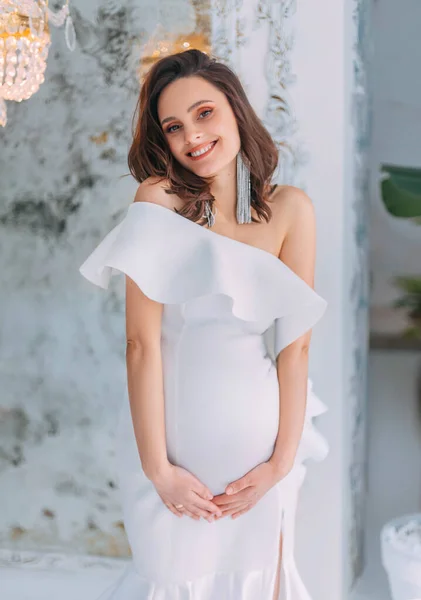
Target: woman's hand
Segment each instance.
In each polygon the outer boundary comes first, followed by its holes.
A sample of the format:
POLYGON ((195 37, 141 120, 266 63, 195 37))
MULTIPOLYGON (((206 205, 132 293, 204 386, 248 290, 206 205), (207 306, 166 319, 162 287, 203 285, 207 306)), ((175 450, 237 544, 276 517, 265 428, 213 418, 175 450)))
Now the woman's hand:
POLYGON ((198 521, 202 517, 212 522, 216 515, 222 515, 221 510, 210 500, 213 496, 209 489, 195 477, 192 473, 181 467, 168 463, 168 466, 156 476, 151 479, 159 495, 168 509, 180 518, 185 514, 198 521), (183 508, 178 509, 175 507, 181 504, 183 508))
POLYGON ((229 484, 226 488, 225 493, 218 495, 213 498, 213 502, 222 510, 222 517, 232 515, 232 520, 247 512, 277 483, 286 476, 292 467, 284 468, 277 467, 270 460, 258 465, 241 478, 229 484))

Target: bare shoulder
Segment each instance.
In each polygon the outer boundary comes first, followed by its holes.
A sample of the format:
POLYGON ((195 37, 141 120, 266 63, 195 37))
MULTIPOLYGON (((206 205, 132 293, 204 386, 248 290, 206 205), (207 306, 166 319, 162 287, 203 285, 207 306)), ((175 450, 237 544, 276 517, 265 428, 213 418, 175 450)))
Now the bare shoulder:
POLYGON ((309 228, 314 227, 315 221, 315 214, 313 202, 304 190, 291 185, 278 185, 274 191, 272 196, 273 202, 273 210, 275 217, 279 222, 284 224, 286 231, 290 230, 296 227, 304 227, 309 228))
POLYGON ((159 204, 168 208, 172 208, 173 205, 172 196, 166 193, 165 190, 167 186, 167 180, 156 177, 147 177, 138 187, 133 202, 149 202, 159 204))

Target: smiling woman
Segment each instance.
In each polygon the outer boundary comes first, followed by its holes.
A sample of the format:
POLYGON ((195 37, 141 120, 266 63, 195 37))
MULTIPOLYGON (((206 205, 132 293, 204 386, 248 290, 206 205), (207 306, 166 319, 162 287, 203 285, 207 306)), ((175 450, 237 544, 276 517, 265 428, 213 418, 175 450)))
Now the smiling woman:
POLYGON ((277 160, 274 144, 248 102, 238 79, 230 69, 193 49, 158 61, 150 71, 141 92, 139 116, 129 158, 132 173, 141 183, 124 219, 110 232, 80 267, 81 274, 105 289, 112 274, 120 272, 126 276, 126 317, 128 402, 123 403, 118 429, 118 472, 126 530, 133 556, 131 566, 100 600, 311 600, 296 570, 293 553, 295 507, 303 473, 302 461, 308 458, 321 459, 327 454, 327 444, 311 425, 311 419, 325 410, 314 394, 307 373, 311 329, 322 316, 328 304, 314 291, 315 227, 312 203, 303 191, 287 186, 269 185, 277 160), (236 208, 241 205, 249 187, 253 222, 235 221, 236 208), (220 208, 211 229, 198 223, 206 201, 220 208), (245 187, 238 184, 238 157, 241 151, 251 168, 240 173, 251 178, 245 187), (272 325, 275 333, 272 351, 267 347, 264 335, 272 325))
MULTIPOLYGON (((216 143, 221 139, 227 138, 232 144, 236 142, 237 148, 232 150, 233 157, 238 152, 239 142, 239 136, 234 115, 224 94, 216 89, 208 89, 213 87, 211 84, 199 77, 192 76, 189 80, 179 80, 169 85, 161 94, 158 105, 158 112, 164 114, 169 108, 169 104, 173 105, 178 103, 182 103, 186 93, 186 84, 191 86, 191 93, 203 91, 213 95, 214 100, 199 100, 189 107, 183 116, 184 122, 177 121, 175 117, 165 118, 161 121, 161 125, 169 120, 172 125, 164 128, 170 150, 175 157, 179 157, 180 162, 186 156, 192 161, 204 160, 204 158, 210 155, 216 143), (231 125, 228 130, 222 131, 221 127, 231 125), (232 135, 231 129, 237 134, 232 135)), ((202 177, 210 177, 218 171, 218 163, 213 155, 211 164, 209 160, 194 172, 202 177)))
POLYGON ((212 210, 215 197, 209 190, 216 175, 221 176, 221 170, 229 166, 231 172, 240 148, 250 170, 251 198, 257 217, 269 220, 272 211, 265 201, 270 188, 269 184, 278 162, 278 151, 271 137, 254 111, 236 75, 225 65, 198 51, 188 51, 171 57, 171 68, 161 60, 153 66, 142 86, 137 107, 137 120, 128 159, 130 171, 140 184, 150 176, 168 180, 168 193, 176 194, 184 202, 180 212, 184 216, 195 221, 201 220, 207 202, 212 210))

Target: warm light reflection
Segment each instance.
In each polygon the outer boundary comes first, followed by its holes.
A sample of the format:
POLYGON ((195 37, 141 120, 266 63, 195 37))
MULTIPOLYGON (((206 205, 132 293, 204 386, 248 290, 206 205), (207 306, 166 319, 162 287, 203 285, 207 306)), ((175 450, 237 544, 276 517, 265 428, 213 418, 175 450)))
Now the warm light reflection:
POLYGON ((152 36, 144 46, 143 53, 140 63, 138 76, 141 81, 152 64, 161 58, 167 56, 192 48, 198 49, 209 55, 211 52, 211 47, 209 38, 206 34, 194 32, 193 33, 171 37, 169 33, 159 28, 157 34, 152 36), (162 36, 160 39, 159 34, 162 36))

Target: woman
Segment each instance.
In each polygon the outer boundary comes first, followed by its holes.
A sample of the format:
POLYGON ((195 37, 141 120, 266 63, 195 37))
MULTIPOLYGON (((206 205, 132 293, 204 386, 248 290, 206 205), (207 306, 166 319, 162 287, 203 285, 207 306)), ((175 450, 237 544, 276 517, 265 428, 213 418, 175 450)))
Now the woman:
POLYGON ((303 459, 325 457, 327 446, 311 425, 311 418, 325 409, 312 393, 307 374, 311 328, 325 311, 326 303, 313 289, 315 254, 315 221, 312 203, 303 191, 290 186, 269 186, 278 159, 275 145, 252 108, 236 75, 226 66, 195 49, 161 59, 151 68, 141 89, 134 140, 129 153, 129 169, 140 185, 124 219, 110 232, 79 269, 83 276, 106 289, 111 274, 122 271, 126 279, 126 313, 128 401, 122 408, 118 436, 119 484, 121 491, 125 525, 133 557, 132 564, 100 600, 309 600, 293 561, 293 530, 296 496, 303 477, 303 459), (274 342, 272 357, 266 335, 273 324, 274 342))

